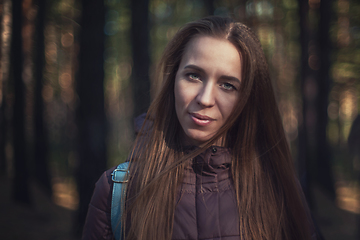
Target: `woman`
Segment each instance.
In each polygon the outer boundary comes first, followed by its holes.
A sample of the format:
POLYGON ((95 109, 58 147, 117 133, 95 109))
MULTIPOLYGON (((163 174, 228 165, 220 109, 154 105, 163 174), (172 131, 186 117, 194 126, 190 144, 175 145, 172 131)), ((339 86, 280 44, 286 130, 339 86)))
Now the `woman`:
MULTIPOLYGON (((160 64, 160 72, 163 84, 160 92, 151 105, 130 157, 130 176, 126 197, 125 210, 120 221, 126 239, 302 239, 315 239, 311 221, 296 178, 289 149, 276 103, 265 58, 258 39, 245 25, 233 22, 230 18, 209 17, 185 25, 174 37, 167 46, 160 64)), ((111 168, 98 181, 89 210, 83 239, 111 239, 110 212, 112 182, 110 176, 111 168)))

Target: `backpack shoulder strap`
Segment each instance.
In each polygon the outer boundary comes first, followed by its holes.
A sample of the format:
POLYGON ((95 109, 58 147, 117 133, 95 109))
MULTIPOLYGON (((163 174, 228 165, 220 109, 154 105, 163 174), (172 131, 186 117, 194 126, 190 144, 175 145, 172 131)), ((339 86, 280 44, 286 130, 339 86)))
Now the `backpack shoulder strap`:
POLYGON ((127 180, 128 174, 129 162, 124 162, 126 163, 119 164, 114 170, 111 174, 113 183, 112 201, 111 206, 111 225, 113 233, 114 236, 116 240, 121 240, 121 236, 122 232, 121 226, 122 206, 123 206, 122 202, 125 198, 126 189, 128 178, 127 180))

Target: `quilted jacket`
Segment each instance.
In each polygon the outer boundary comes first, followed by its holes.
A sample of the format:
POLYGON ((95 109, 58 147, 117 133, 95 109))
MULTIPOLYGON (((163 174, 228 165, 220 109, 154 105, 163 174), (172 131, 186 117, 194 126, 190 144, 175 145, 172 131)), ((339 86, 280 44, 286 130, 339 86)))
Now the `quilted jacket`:
MULTIPOLYGON (((227 240, 240 240, 239 222, 234 192, 231 176, 230 167, 231 157, 228 149, 220 147, 211 147, 193 159, 185 170, 185 176, 179 192, 174 218, 173 234, 172 239, 179 240, 216 240, 220 239, 227 240)), ((105 171, 96 184, 95 190, 90 204, 86 221, 83 233, 83 239, 88 240, 113 239, 110 213, 111 207, 112 181, 110 175, 114 168, 105 171)))

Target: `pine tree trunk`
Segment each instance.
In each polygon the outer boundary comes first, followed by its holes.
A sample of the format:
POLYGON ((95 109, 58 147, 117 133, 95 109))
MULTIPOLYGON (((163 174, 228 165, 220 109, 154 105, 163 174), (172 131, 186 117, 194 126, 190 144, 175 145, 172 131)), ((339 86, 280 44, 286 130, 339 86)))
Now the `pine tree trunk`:
POLYGON ((8 81, 8 66, 6 66, 8 55, 8 48, 7 44, 8 38, 6 33, 7 29, 5 21, 5 17, 9 16, 10 12, 9 11, 9 7, 10 3, 7 1, 3 1, 0 11, 3 13, 1 18, 0 31, 1 35, 0 40, 0 66, 1 70, 0 75, 0 176, 6 175, 6 170, 7 166, 6 157, 5 146, 6 148, 7 124, 5 115, 6 97, 5 98, 6 91, 6 84, 8 81))
POLYGON ((310 76, 310 70, 308 64, 308 60, 309 56, 308 52, 309 34, 308 24, 307 20, 308 16, 308 4, 306 1, 298 0, 299 9, 300 25, 300 34, 301 56, 301 62, 300 81, 302 97, 302 116, 303 118, 300 122, 302 123, 299 125, 298 146, 298 168, 300 180, 305 194, 311 208, 312 206, 312 198, 309 190, 311 186, 311 175, 312 177, 309 161, 310 156, 308 148, 308 137, 307 128, 306 117, 308 113, 308 109, 309 103, 306 97, 304 92, 305 86, 305 82, 306 78, 310 76))
POLYGON ((328 193, 331 198, 335 200, 334 180, 331 165, 331 153, 327 137, 328 112, 327 114, 329 94, 331 81, 330 76, 330 56, 331 52, 330 29, 330 25, 332 13, 331 8, 332 0, 328 0, 326 1, 321 1, 320 10, 320 16, 318 38, 319 56, 320 66, 317 79, 318 83, 318 92, 317 111, 318 115, 317 128, 317 168, 318 170, 317 179, 322 186, 328 193))
POLYGON ((13 20, 12 31, 11 58, 11 69, 14 85, 14 93, 15 97, 14 101, 13 118, 13 131, 14 167, 13 194, 13 199, 17 202, 26 204, 30 204, 29 181, 28 163, 27 160, 24 122, 25 118, 24 110, 25 104, 25 88, 22 76, 23 64, 23 43, 21 34, 22 30, 23 15, 22 8, 22 0, 14 0, 12 3, 13 20))
POLYGON ((44 33, 45 11, 46 7, 45 4, 46 0, 38 0, 37 2, 38 8, 36 30, 36 41, 35 52, 36 56, 35 67, 35 98, 34 105, 35 127, 34 125, 35 142, 34 146, 35 146, 34 158, 35 168, 35 177, 46 193, 50 197, 52 192, 51 183, 48 166, 48 151, 49 147, 48 144, 48 140, 46 128, 44 121, 44 105, 42 96, 43 82, 43 74, 45 53, 44 48, 44 33))
POLYGON ((203 1, 205 6, 206 11, 206 15, 210 16, 213 15, 214 15, 215 10, 214 1, 215 0, 205 0, 203 1))
POLYGON ((149 67, 150 63, 149 50, 149 0, 131 0, 132 21, 131 32, 133 64, 132 75, 131 79, 132 79, 133 96, 134 106, 133 116, 136 117, 143 113, 147 111, 150 104, 150 88, 149 67))
POLYGON ((76 235, 80 235, 84 224, 89 203, 94 189, 95 183, 106 168, 106 125, 107 125, 104 106, 104 75, 103 64, 104 42, 104 33, 105 11, 104 1, 96 0, 82 0, 82 14, 80 35, 79 69, 77 81, 77 91, 79 99, 77 113, 78 139, 78 149, 79 165, 76 173, 79 196, 79 207, 77 217, 75 223, 75 231, 76 235))

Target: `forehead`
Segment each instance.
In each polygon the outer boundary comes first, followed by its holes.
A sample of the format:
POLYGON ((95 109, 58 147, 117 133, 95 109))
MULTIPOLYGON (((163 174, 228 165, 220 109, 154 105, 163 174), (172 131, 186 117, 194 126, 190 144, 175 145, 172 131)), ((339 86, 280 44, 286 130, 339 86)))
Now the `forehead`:
POLYGON ((189 50, 194 50, 211 45, 216 48, 212 49, 215 51, 220 48, 222 48, 227 47, 233 51, 238 52, 239 52, 235 46, 228 40, 223 38, 215 37, 204 35, 196 35, 186 44, 185 51, 186 52, 189 50))
POLYGON ((241 56, 238 50, 229 40, 223 39, 207 36, 197 36, 189 41, 185 49, 184 54, 181 60, 180 67, 181 68, 187 65, 192 64, 196 65, 202 68, 206 68, 211 71, 216 69, 233 74, 237 75, 236 77, 241 74, 241 56))

